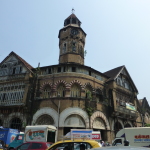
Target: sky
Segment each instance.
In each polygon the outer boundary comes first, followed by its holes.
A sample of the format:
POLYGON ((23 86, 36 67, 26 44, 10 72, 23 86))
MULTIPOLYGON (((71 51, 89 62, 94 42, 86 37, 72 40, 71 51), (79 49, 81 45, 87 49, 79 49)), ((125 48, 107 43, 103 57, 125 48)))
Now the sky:
POLYGON ((39 62, 41 67, 45 66, 58 64, 59 52, 59 42, 58 35, 59 31, 63 26, 64 21, 71 13, 73 7, 75 10, 75 14, 82 23, 81 26, 85 33, 87 34, 86 39, 85 49, 87 52, 85 59, 85 65, 93 68, 103 73, 114 68, 124 65, 128 71, 139 92, 138 99, 146 98, 150 105, 150 66, 149 68, 150 60, 150 8, 149 10, 150 0, 77 0, 0 0, 0 63, 12 50, 34 67, 37 67, 39 62))

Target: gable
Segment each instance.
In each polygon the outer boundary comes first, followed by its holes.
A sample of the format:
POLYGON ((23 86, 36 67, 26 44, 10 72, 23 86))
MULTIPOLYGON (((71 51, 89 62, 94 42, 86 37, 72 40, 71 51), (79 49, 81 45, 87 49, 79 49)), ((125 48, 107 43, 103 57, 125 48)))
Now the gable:
POLYGON ((131 91, 135 91, 138 92, 129 74, 125 67, 124 67, 117 76, 115 82, 116 80, 116 84, 125 88, 131 91))
POLYGON ((13 52, 5 58, 0 65, 0 76, 5 76, 19 74, 29 73, 29 70, 26 66, 22 61, 23 59, 14 53, 13 52))

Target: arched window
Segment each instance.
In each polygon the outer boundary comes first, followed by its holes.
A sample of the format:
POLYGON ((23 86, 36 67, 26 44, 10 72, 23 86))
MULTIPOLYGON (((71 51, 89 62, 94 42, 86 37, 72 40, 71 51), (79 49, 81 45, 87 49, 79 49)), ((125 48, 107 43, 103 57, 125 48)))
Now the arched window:
POLYGON ((37 119, 36 124, 37 125, 54 125, 54 121, 52 117, 49 115, 45 114, 43 115, 42 115, 37 119))
POLYGON ((22 121, 18 118, 13 118, 10 122, 10 128, 15 129, 21 130, 22 126, 22 121))
POLYGON ((71 87, 71 97, 80 97, 81 95, 81 87, 77 84, 73 84, 71 87))
POLYGON ((99 101, 103 101, 103 97, 102 92, 100 89, 97 89, 96 92, 96 101, 101 102, 99 101))
POLYGON ((85 89, 85 98, 91 99, 92 97, 92 87, 89 85, 87 85, 85 89))
POLYGON ((51 94, 51 87, 48 85, 46 85, 44 89, 43 98, 50 98, 51 94))
POLYGON ((60 97, 65 97, 65 88, 64 83, 63 85, 62 83, 58 85, 57 90, 57 96, 60 97))

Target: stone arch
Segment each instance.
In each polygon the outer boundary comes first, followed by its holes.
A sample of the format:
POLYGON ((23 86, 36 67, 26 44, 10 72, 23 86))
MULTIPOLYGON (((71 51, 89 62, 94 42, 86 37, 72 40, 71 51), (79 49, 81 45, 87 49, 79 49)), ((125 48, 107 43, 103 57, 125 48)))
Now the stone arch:
POLYGON ((95 90, 92 85, 88 82, 89 83, 85 83, 84 86, 84 91, 86 87, 87 86, 91 87, 93 93, 95 90))
MULTIPOLYGON (((113 128, 110 130, 114 130, 115 123, 117 122, 117 120, 115 121, 113 119, 112 124, 111 128, 113 128)), ((120 119, 118 119, 118 121, 121 125, 123 129, 124 128, 123 121, 120 119)))
POLYGON ((66 93, 66 87, 64 83, 60 82, 57 86, 55 92, 56 90, 56 96, 61 97, 65 97, 66 93))
POLYGON ((99 87, 98 86, 95 90, 95 93, 98 89, 101 93, 102 95, 103 93, 103 89, 99 87))
POLYGON ((69 90, 70 89, 72 85, 76 83, 77 84, 81 87, 82 90, 83 88, 83 87, 80 81, 78 80, 75 80, 71 81, 68 85, 69 90))
POLYGON ((34 125, 39 117, 45 114, 49 115, 50 116, 51 116, 54 121, 54 126, 56 126, 57 128, 58 124, 58 114, 54 109, 47 107, 43 107, 45 108, 42 108, 38 110, 37 111, 33 116, 32 125, 34 125))
POLYGON ((81 93, 82 89, 80 85, 78 83, 74 82, 71 86, 70 91, 70 96, 73 97, 81 97, 81 93))
POLYGON ((46 82, 44 82, 40 87, 41 92, 47 84, 48 85, 52 88, 52 83, 46 82))
POLYGON ((66 86, 64 87, 67 88, 67 82, 63 80, 59 80, 56 82, 55 83, 53 87, 54 90, 57 90, 58 85, 62 83, 66 86))
POLYGON ((22 127, 25 127, 26 125, 26 119, 23 115, 23 114, 19 112, 15 112, 10 114, 9 113, 8 119, 5 119, 4 124, 7 126, 9 123, 9 128, 10 126, 11 120, 14 118, 19 118, 20 119, 22 123, 22 127), (8 124, 6 121, 6 120, 8 120, 8 124))
POLYGON ((71 115, 76 114, 82 117, 85 123, 87 129, 88 127, 89 129, 89 117, 87 113, 83 110, 81 108, 75 107, 70 107, 68 108, 67 108, 61 112, 59 122, 59 127, 64 127, 64 123, 67 117, 69 117, 71 115))
POLYGON ((90 119, 91 121, 91 128, 93 128, 93 123, 95 118, 99 117, 102 118, 105 123, 107 131, 108 130, 110 130, 110 126, 108 121, 106 117, 102 112, 98 111, 97 111, 95 112, 94 112, 90 119))
POLYGON ((129 124, 132 128, 133 126, 131 122, 131 121, 126 121, 124 124, 124 128, 126 124, 129 124))

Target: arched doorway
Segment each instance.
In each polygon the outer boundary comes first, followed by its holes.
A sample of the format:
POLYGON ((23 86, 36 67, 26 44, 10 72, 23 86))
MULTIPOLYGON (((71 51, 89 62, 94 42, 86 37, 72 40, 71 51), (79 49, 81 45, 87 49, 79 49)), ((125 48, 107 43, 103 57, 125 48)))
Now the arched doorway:
POLYGON ((42 115, 37 119, 35 124, 38 125, 54 125, 54 121, 52 117, 50 115, 46 114, 42 115))
POLYGON ((107 138, 105 134, 106 134, 105 129, 106 131, 106 127, 105 123, 102 118, 98 117, 94 119, 93 124, 93 130, 96 131, 100 131, 102 140, 106 140, 107 138))
POLYGON ((70 130, 74 128, 77 129, 85 129, 86 128, 85 123, 82 117, 76 114, 73 114, 69 116, 65 119, 64 126, 65 126, 64 129, 64 135, 66 135, 69 131, 70 133, 70 130))
POLYGON ((115 122, 114 126, 115 136, 116 134, 119 130, 123 129, 123 128, 120 122, 116 121, 118 122, 115 122))
POLYGON ((22 126, 22 122, 21 119, 20 119, 16 117, 16 118, 11 119, 10 124, 10 128, 15 129, 21 130, 22 126))
POLYGON ((93 130, 97 131, 98 129, 101 133, 102 140, 107 140, 108 139, 107 135, 109 129, 110 131, 110 126, 107 118, 102 112, 98 111, 97 111, 93 113, 91 117, 90 124, 91 122, 91 128, 93 128, 93 130))

